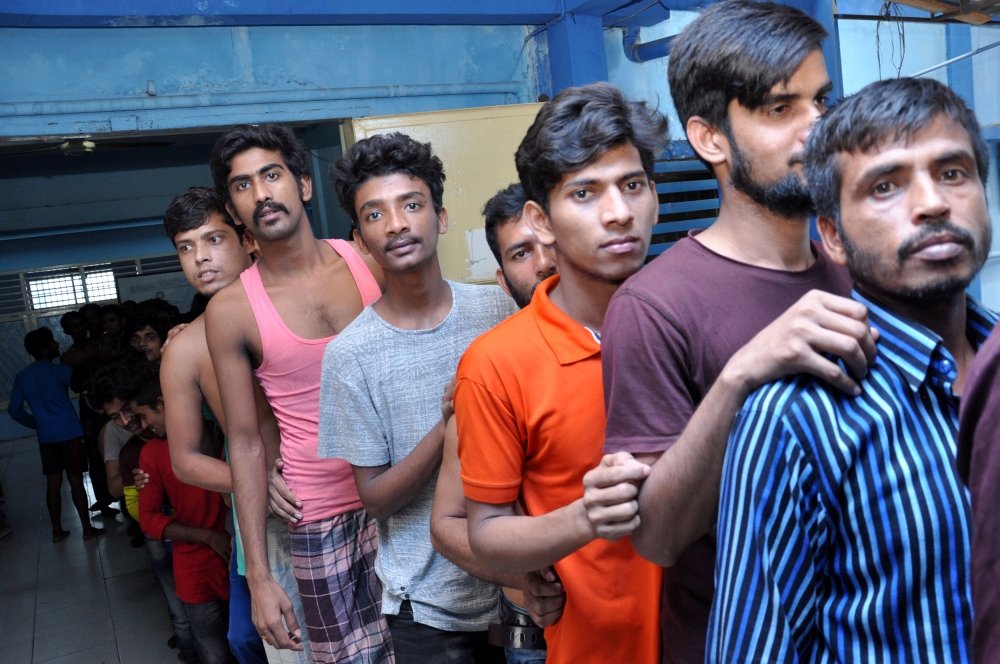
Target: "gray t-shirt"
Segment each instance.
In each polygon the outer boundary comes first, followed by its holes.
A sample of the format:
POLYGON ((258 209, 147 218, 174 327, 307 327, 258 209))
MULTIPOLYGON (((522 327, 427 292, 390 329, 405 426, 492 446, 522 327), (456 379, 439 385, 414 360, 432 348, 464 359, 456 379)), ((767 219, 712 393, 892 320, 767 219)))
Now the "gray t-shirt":
MULTIPOLYGON (((441 400, 445 386, 454 375, 461 356, 472 341, 516 311, 516 304, 497 287, 448 282, 452 290, 452 309, 442 322, 429 330, 403 330, 390 325, 369 306, 327 346, 323 357, 320 396, 319 456, 341 458, 356 466, 371 467, 397 463, 411 452, 441 418, 441 400)), ((436 552, 431 543, 429 526, 437 475, 413 500, 388 519, 377 523, 379 543, 375 569, 383 585, 382 613, 397 616, 402 600, 410 600, 416 622, 449 631, 483 631, 495 616, 499 588, 468 574, 436 552)))
POLYGON ((104 460, 117 462, 122 448, 134 434, 118 425, 113 421, 109 421, 104 428, 104 460))

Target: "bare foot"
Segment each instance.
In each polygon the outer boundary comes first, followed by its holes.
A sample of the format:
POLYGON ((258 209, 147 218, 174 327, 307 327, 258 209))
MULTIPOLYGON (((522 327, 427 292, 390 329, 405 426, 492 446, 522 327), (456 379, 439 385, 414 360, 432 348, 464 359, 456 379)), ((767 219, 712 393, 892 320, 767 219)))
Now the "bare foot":
POLYGON ((70 531, 61 530, 57 531, 53 531, 52 538, 52 543, 58 543, 66 539, 70 535, 70 531))
POLYGON ((83 537, 83 541, 88 541, 102 535, 107 533, 107 529, 103 528, 91 527, 88 531, 84 532, 83 537))

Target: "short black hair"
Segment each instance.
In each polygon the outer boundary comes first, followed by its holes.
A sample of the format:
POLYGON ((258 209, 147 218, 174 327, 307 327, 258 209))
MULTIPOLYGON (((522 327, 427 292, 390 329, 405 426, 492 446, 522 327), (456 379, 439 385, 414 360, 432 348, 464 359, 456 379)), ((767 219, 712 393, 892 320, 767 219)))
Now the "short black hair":
POLYGON ((733 99, 749 110, 759 109, 774 86, 788 81, 809 54, 821 48, 820 43, 828 34, 821 24, 800 10, 786 5, 752 0, 727 0, 708 7, 676 37, 672 44, 668 68, 669 89, 682 127, 694 116, 699 116, 712 126, 729 132, 728 106, 733 99))
POLYGON ((208 222, 210 214, 214 213, 220 215, 225 223, 234 229, 241 241, 245 227, 241 224, 236 224, 227 210, 222 194, 216 188, 196 186, 192 187, 176 196, 169 204, 164 215, 164 233, 176 245, 174 239, 178 234, 199 228, 208 222))
POLYGON ((157 400, 163 396, 159 375, 159 363, 148 363, 147 367, 143 369, 135 382, 132 393, 127 401, 155 409, 157 408, 157 400))
POLYGON ((158 307, 147 306, 145 302, 137 306, 136 310, 130 319, 127 331, 129 337, 142 330, 148 325, 156 332, 162 342, 166 341, 168 332, 174 325, 174 319, 165 311, 158 307))
POLYGON ((149 362, 143 352, 130 349, 114 355, 108 363, 103 365, 92 374, 86 382, 85 386, 89 402, 98 409, 117 399, 127 403, 137 389, 139 381, 149 366, 159 364, 149 362))
POLYGON ((972 146, 979 178, 985 186, 989 168, 989 151, 975 114, 951 88, 935 80, 927 78, 899 78, 872 83, 857 93, 842 100, 818 122, 811 132, 804 153, 804 167, 818 216, 833 219, 839 227, 842 177, 838 155, 842 153, 859 153, 871 150, 887 142, 908 141, 942 115, 961 125, 967 132, 972 146))
POLYGON ((498 233, 499 227, 509 222, 516 221, 521 218, 527 198, 520 183, 513 183, 506 188, 497 192, 485 205, 482 212, 485 218, 485 230, 487 242, 498 263, 502 268, 502 250, 499 244, 498 233))
POLYGON ((214 145, 210 165, 215 185, 226 203, 231 202, 228 182, 231 170, 231 162, 234 157, 252 148, 259 148, 271 151, 278 151, 292 175, 300 183, 303 176, 309 176, 310 153, 301 139, 288 127, 273 123, 264 123, 255 125, 240 125, 220 137, 214 145))
POLYGON ((608 151, 630 143, 638 150, 644 170, 649 177, 653 176, 655 159, 668 143, 668 123, 664 115, 642 102, 628 101, 619 88, 609 83, 603 82, 564 89, 542 107, 514 155, 520 181, 527 199, 535 201, 547 211, 549 195, 564 175, 581 170, 599 159, 608 151))
POLYGON ((330 176, 341 206, 351 219, 355 229, 359 229, 359 221, 355 207, 356 191, 370 178, 402 173, 424 182, 430 190, 433 206, 436 213, 440 213, 443 206, 443 196, 445 176, 442 161, 432 153, 431 143, 422 143, 405 134, 395 132, 387 135, 379 134, 357 141, 330 169, 330 176))
POLYGON ((68 326, 72 324, 73 321, 85 321, 85 316, 78 311, 71 311, 64 314, 60 319, 60 326, 65 331, 68 326))
POLYGON ((100 316, 102 317, 108 314, 114 314, 123 319, 125 318, 125 313, 122 307, 116 304, 108 304, 100 307, 100 316))
POLYGON ((54 335, 50 329, 46 327, 41 327, 26 334, 23 341, 25 350, 34 358, 37 359, 45 352, 54 339, 54 335))

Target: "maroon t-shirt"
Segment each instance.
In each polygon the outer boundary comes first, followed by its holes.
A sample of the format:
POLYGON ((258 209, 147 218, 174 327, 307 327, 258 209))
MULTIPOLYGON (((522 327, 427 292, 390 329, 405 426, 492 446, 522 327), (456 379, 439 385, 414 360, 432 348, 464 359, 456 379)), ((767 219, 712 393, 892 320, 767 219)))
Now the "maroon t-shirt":
MULTIPOLYGON (((624 283, 611 301, 602 329, 602 356, 607 419, 605 452, 651 453, 665 451, 676 441, 730 357, 810 290, 820 290, 847 297, 853 285, 846 269, 829 261, 815 242, 816 261, 805 271, 791 272, 761 268, 734 261, 709 250, 693 238, 698 232, 691 233, 624 283)), ((708 619, 714 593, 715 537, 714 531, 688 548, 673 567, 665 570, 662 615, 663 662, 701 664, 704 660, 708 619)))
POLYGON ((959 474, 970 490, 972 513, 972 592, 974 611, 972 643, 973 661, 979 663, 1000 662, 1000 543, 1000 518, 997 507, 1000 503, 1000 324, 978 352, 970 370, 961 400, 956 462, 959 474))

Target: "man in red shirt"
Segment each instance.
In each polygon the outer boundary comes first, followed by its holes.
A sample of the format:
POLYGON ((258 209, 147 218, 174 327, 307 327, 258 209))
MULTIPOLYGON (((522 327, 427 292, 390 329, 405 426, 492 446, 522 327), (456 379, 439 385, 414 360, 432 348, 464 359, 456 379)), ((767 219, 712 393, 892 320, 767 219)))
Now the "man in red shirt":
POLYGON ((228 664, 235 661, 228 644, 229 559, 231 552, 231 538, 225 531, 225 507, 221 494, 180 482, 173 473, 165 431, 166 421, 158 368, 153 365, 149 374, 129 402, 130 409, 155 436, 141 449, 140 466, 149 476, 149 483, 140 493, 140 522, 143 532, 152 537, 173 542, 173 564, 177 595, 184 603, 199 656, 203 664, 228 664), (164 506, 167 501, 172 509, 165 513, 164 506))

